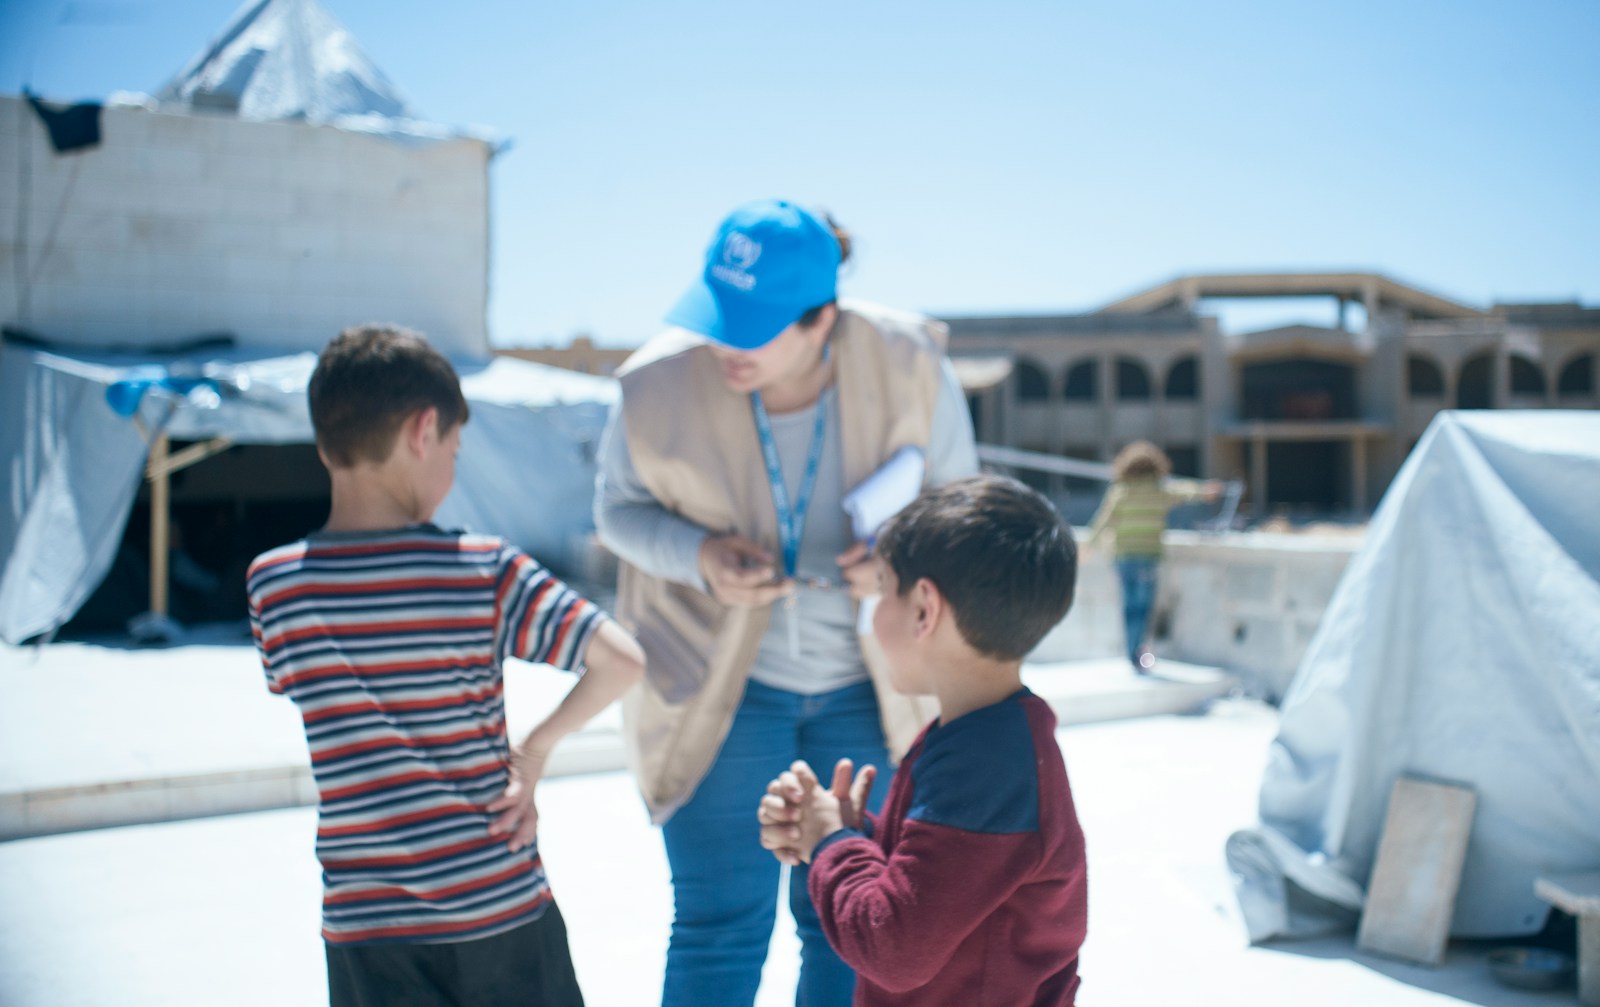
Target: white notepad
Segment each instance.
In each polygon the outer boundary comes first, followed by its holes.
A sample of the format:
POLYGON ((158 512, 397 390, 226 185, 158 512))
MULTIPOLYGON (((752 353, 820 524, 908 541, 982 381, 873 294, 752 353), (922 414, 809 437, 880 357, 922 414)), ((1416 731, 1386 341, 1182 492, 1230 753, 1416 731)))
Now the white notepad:
MULTIPOLYGON (((925 456, 921 448, 908 445, 900 449, 844 497, 841 505, 851 520, 852 532, 857 542, 870 542, 884 525, 920 494, 925 472, 925 456)), ((859 608, 858 633, 867 634, 871 632, 875 598, 868 598, 859 608)))

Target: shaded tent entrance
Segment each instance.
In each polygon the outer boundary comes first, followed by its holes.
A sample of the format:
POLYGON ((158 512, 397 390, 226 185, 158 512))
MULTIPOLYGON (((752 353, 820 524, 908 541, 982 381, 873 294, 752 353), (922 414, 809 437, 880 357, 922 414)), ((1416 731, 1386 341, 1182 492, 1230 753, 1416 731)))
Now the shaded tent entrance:
MULTIPOLYGON (((324 477, 316 473, 305 391, 316 356, 235 350, 195 358, 166 354, 69 356, 7 342, 0 350, 0 452, 14 461, 0 472, 0 638, 15 644, 56 630, 71 618, 112 568, 126 536, 143 533, 128 527, 158 433, 207 451, 218 439, 255 448, 228 450, 181 470, 174 505, 181 514, 207 478, 227 484, 230 465, 239 482, 257 478, 322 519, 324 477), (129 378, 158 382, 135 409, 141 427, 113 411, 106 392, 129 378), (285 470, 250 464, 270 456, 257 448, 297 446, 303 451, 271 454, 285 470)), ((596 446, 616 390, 615 381, 502 357, 457 364, 473 416, 464 430, 454 489, 438 511, 438 523, 499 534, 558 568, 577 569, 586 559, 596 446)), ((165 505, 151 493, 144 527, 161 532, 165 505)), ((221 498, 244 496, 238 484, 213 490, 221 498)), ((256 544, 247 530, 242 551, 256 544)))
POLYGON ((269 548, 302 536, 325 522, 330 502, 328 478, 311 444, 232 444, 212 453, 215 441, 175 441, 168 444, 167 457, 182 460, 185 452, 204 448, 205 457, 169 473, 163 505, 158 481, 149 477, 161 454, 153 449, 109 570, 97 588, 62 629, 63 636, 124 631, 131 620, 148 611, 168 616, 180 624, 241 620, 245 617, 244 576, 250 558, 269 548))

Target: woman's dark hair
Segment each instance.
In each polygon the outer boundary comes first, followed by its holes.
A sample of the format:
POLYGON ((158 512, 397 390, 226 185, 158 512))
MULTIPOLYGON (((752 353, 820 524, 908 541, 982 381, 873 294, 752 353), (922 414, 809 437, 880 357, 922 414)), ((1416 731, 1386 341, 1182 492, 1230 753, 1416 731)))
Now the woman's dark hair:
MULTIPOLYGON (((853 243, 850 233, 837 222, 832 215, 824 211, 822 216, 838 242, 841 254, 840 259, 841 268, 849 259, 852 251, 853 243)), ((805 311, 797 321, 802 328, 810 328, 815 325, 823 310, 835 301, 830 301, 824 304, 817 305, 805 311)))
POLYGON ((1112 476, 1114 481, 1143 478, 1164 479, 1171 473, 1171 462, 1163 451, 1151 441, 1139 440, 1129 444, 1118 453, 1112 463, 1112 476))
POLYGON ((453 366, 417 332, 391 325, 367 324, 345 329, 322 350, 308 387, 309 406, 317 444, 333 466, 350 467, 362 460, 382 462, 390 455, 400 428, 411 415, 430 407, 437 409, 440 434, 468 421, 469 410, 453 366))
POLYGON ((962 637, 977 652, 998 660, 1021 660, 1065 616, 1074 597, 1077 551, 1071 530, 1045 497, 1008 476, 984 475, 962 480, 925 492, 889 522, 878 538, 877 553, 894 571, 902 597, 923 577, 932 582, 947 601, 962 637))

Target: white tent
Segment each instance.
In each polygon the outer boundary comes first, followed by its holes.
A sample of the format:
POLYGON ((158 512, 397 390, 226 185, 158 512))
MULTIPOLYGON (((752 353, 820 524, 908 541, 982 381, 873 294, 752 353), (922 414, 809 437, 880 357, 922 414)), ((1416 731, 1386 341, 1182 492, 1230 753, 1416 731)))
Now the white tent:
POLYGON ((163 104, 231 110, 249 119, 304 119, 327 123, 341 116, 373 113, 390 118, 416 119, 399 92, 365 54, 350 33, 315 0, 247 0, 216 38, 156 96, 163 104))
MULTIPOLYGON (((52 631, 70 619, 108 571, 145 472, 150 440, 160 432, 175 440, 224 445, 311 443, 312 435, 305 391, 316 358, 310 353, 265 356, 231 351, 204 356, 147 355, 142 357, 70 355, 9 343, 0 348, 0 457, 9 460, 0 473, 0 639, 15 643, 52 631), (126 407, 139 400, 132 416, 118 415, 110 400, 126 407)), ((501 534, 552 565, 575 566, 591 519, 595 448, 616 390, 615 381, 503 357, 486 362, 456 364, 473 414, 464 431, 455 488, 438 511, 438 524, 501 534)))
POLYGON ((227 113, 254 120, 296 120, 385 135, 395 139, 422 139, 469 135, 420 120, 395 84, 370 60, 350 32, 316 0, 247 0, 213 41, 200 51, 155 97, 163 111, 203 111, 227 113))
POLYGON ((1260 792, 1261 826, 1232 836, 1226 852, 1252 941, 1302 936, 1354 922, 1374 860, 1392 785, 1403 773, 1463 784, 1477 791, 1477 805, 1450 932, 1460 938, 1522 935, 1540 931, 1550 908, 1533 894, 1538 874, 1600 869, 1600 412, 1441 412, 1387 491, 1322 620, 1286 697, 1260 792))

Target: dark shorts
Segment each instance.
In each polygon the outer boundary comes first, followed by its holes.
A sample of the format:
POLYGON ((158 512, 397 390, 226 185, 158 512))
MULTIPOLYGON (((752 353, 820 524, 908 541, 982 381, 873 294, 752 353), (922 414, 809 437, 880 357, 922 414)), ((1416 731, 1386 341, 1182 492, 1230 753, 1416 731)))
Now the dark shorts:
POLYGON ((325 943, 330 1007, 497 1007, 514 1004, 529 1007, 582 1007, 583 1003, 569 951, 564 920, 553 902, 538 919, 503 934, 459 943, 437 944, 387 944, 344 946, 325 943))

